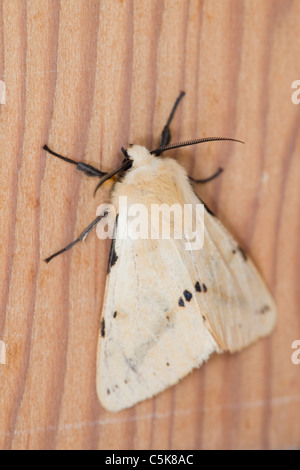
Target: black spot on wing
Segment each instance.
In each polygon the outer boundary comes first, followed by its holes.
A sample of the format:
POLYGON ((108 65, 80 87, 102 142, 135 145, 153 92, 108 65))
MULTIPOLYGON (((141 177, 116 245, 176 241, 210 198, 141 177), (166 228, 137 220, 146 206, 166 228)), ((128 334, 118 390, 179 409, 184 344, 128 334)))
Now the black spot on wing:
POLYGON ((239 252, 244 260, 245 261, 247 261, 247 256, 244 250, 239 246, 237 246, 237 248, 232 250, 232 253, 235 254, 238 252, 239 252))
POLYGON ((178 305, 182 307, 184 307, 185 306, 184 301, 181 296, 178 302, 178 305))
POLYGON ((258 312, 255 312, 259 314, 264 314, 271 310, 270 306, 268 305, 265 305, 262 307, 261 308, 258 312))
POLYGON ((206 284, 202 283, 202 286, 198 280, 195 285, 195 288, 196 292, 202 292, 206 293, 208 289, 207 288, 206 284))
POLYGON ((118 259, 118 257, 115 250, 115 236, 117 225, 118 219, 118 215, 117 213, 114 230, 113 237, 110 250, 109 258, 107 270, 107 273, 110 273, 111 269, 117 261, 118 259))
POLYGON ((245 262, 246 260, 247 262, 247 256, 244 250, 239 246, 237 247, 245 262))
POLYGON ((108 395, 115 392, 119 387, 118 384, 113 385, 110 389, 107 389, 107 393, 108 395))
POLYGON ((104 337, 105 337, 105 321, 104 317, 101 321, 101 336, 104 337))
POLYGON ((116 310, 113 314, 113 318, 116 318, 117 314, 117 312, 116 310))
POLYGON ((197 292, 201 292, 201 287, 199 281, 197 281, 195 285, 195 289, 197 292))
POLYGON ((110 273, 111 269, 117 261, 118 257, 115 250, 115 239, 113 239, 111 245, 107 270, 107 273, 110 273))
POLYGON ((189 303, 192 298, 192 293, 187 290, 185 290, 183 294, 184 294, 185 299, 186 299, 189 303))

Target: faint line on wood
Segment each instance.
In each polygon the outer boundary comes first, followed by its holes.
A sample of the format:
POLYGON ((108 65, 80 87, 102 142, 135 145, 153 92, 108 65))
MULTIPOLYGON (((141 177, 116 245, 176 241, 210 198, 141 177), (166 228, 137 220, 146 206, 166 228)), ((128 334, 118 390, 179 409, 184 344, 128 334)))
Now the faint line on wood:
POLYGON ((146 420, 161 419, 166 419, 173 415, 178 417, 193 414, 197 412, 204 413, 211 413, 215 411, 219 411, 223 409, 240 410, 265 407, 267 405, 277 407, 300 402, 300 395, 295 396, 290 396, 276 397, 268 402, 264 400, 258 400, 241 404, 231 403, 216 407, 205 407, 200 409, 196 407, 178 410, 174 412, 172 411, 164 413, 150 413, 145 415, 126 418, 120 418, 116 417, 108 418, 92 421, 65 424, 59 427, 54 426, 40 427, 9 432, 0 432, 1 435, 10 436, 15 436, 34 433, 52 431, 60 432, 87 427, 92 427, 110 425, 122 423, 146 420))

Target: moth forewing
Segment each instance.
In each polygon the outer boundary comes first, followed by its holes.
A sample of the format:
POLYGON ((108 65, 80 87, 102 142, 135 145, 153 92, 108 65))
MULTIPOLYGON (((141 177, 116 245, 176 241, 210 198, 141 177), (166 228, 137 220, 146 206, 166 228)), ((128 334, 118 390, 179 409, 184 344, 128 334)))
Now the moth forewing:
MULTIPOLYGON (((204 247, 197 250, 186 249, 186 239, 120 239, 118 235, 123 230, 119 222, 125 219, 119 217, 113 249, 115 262, 108 275, 102 319, 105 325, 105 333, 102 327, 99 337, 97 375, 97 387, 99 398, 104 407, 112 411, 119 411, 156 394, 176 383, 194 368, 199 366, 214 352, 235 351, 268 334, 274 326, 276 311, 273 301, 257 270, 228 232, 217 219, 205 210, 204 229, 204 247)), ((151 204, 191 204, 195 206, 200 203, 189 182, 185 170, 174 160, 156 158, 134 168, 116 185, 112 195, 112 201, 117 207, 119 196, 127 196, 130 205, 139 200, 150 209, 151 204)))
POLYGON ((182 241, 168 240, 117 240, 115 246, 117 262, 111 269, 107 282, 107 288, 103 312, 103 318, 105 322, 105 336, 99 335, 97 388, 100 400, 104 407, 112 411, 116 411, 133 405, 162 391, 175 383, 208 358, 210 354, 218 349, 216 343, 204 324, 196 298, 196 291, 190 280, 178 247, 182 241))

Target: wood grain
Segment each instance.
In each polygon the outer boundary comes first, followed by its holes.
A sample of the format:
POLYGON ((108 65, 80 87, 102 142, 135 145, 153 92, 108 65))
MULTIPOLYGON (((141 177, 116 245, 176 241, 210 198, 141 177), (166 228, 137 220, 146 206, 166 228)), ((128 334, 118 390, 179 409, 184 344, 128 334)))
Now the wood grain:
POLYGON ((1 238, 0 243, 0 340, 6 344, 6 364, 0 364, 0 448, 8 449, 267 449, 300 447, 300 366, 292 363, 292 342, 300 338, 299 242, 300 162, 300 107, 291 102, 291 83, 300 77, 300 2, 296 0, 189 0, 122 0, 2 0, 0 4, 0 78, 6 84, 6 103, 0 105, 1 188, 0 193, 1 238), (212 135, 237 137, 245 141, 246 146, 230 143, 212 143, 180 150, 172 153, 194 177, 206 177, 221 165, 226 170, 219 179, 199 188, 199 193, 252 256, 274 294, 279 310, 278 324, 275 333, 238 354, 212 357, 207 364, 164 393, 129 410, 116 414, 105 412, 97 400, 95 388, 95 357, 109 246, 92 234, 86 242, 47 265, 42 260, 70 242, 95 217, 96 207, 108 197, 104 189, 93 199, 94 180, 86 178, 65 163, 46 155, 41 147, 46 143, 57 151, 77 160, 82 159, 104 170, 114 169, 121 160, 120 147, 134 141, 150 147, 156 143, 174 100, 181 88, 187 93, 172 126, 174 141, 212 135))

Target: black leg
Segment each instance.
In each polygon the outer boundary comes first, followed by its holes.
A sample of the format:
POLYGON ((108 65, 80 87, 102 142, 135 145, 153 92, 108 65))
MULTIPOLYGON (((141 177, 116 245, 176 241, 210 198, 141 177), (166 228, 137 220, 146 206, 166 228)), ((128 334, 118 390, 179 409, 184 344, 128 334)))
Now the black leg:
POLYGON ((189 177, 190 180, 195 183, 206 183, 213 180, 214 179, 220 175, 223 171, 223 169, 221 168, 219 168, 216 173, 207 178, 203 179, 197 179, 197 180, 191 177, 189 177))
POLYGON ((53 258, 59 255, 73 247, 76 244, 81 241, 84 241, 87 236, 91 231, 97 224, 103 218, 108 214, 108 212, 104 212, 104 213, 97 217, 80 235, 76 240, 71 243, 61 250, 55 253, 49 257, 45 259, 45 262, 49 263, 53 258))
POLYGON ((170 125, 175 113, 177 107, 180 101, 186 93, 182 91, 177 98, 173 107, 170 115, 161 135, 159 147, 163 147, 169 144, 169 143, 171 139, 170 125))
POLYGON ((107 174, 106 172, 103 172, 90 165, 83 162, 77 162, 61 155, 53 151, 46 145, 45 144, 42 148, 51 154, 69 163, 76 165, 77 169, 78 170, 84 172, 87 176, 91 176, 101 178, 107 174))

